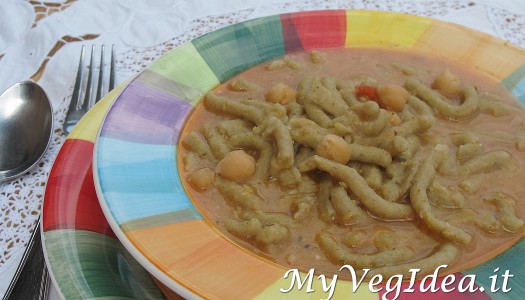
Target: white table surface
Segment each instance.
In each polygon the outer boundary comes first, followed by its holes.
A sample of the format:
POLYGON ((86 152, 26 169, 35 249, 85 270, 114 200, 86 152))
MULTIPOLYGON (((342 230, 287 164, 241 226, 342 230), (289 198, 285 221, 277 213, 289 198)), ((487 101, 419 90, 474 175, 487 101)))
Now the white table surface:
MULTIPOLYGON (((60 130, 76 71, 77 58, 81 44, 115 44, 117 51, 117 82, 121 82, 138 72, 153 58, 163 54, 157 50, 158 46, 171 40, 176 45, 181 43, 189 30, 203 34, 226 24, 210 24, 195 21, 207 16, 233 14, 235 22, 271 14, 302 10, 325 9, 365 9, 398 11, 426 16, 461 24, 497 36, 525 48, 525 0, 476 0, 468 1, 422 0, 418 1, 384 0, 357 1, 327 0, 286 1, 280 0, 208 0, 204 2, 196 0, 150 0, 146 1, 130 0, 48 0, 44 2, 15 0, 1 0, 0 5, 0 92, 17 82, 31 78, 39 83, 51 98, 54 112, 56 130, 60 130), (86 37, 86 41, 71 41, 71 37, 86 37), (56 52, 51 51, 55 45, 61 45, 56 52)), ((4 294, 30 235, 36 216, 30 212, 39 212, 48 173, 65 137, 57 132, 41 166, 20 178, 0 185, 0 297, 4 294)), ((50 292, 50 299, 61 299, 53 286, 50 292)))

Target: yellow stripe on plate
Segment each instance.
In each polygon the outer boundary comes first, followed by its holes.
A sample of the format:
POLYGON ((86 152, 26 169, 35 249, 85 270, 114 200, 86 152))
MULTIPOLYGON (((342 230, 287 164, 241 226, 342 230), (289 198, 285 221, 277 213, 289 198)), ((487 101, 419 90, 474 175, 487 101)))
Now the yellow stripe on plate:
POLYGON ((193 291, 206 298, 235 299, 247 299, 252 298, 259 294, 278 279, 284 275, 286 269, 264 261, 240 248, 220 235, 202 220, 195 220, 127 232, 126 234, 135 247, 142 253, 163 272, 193 291))
MULTIPOLYGON (((289 290, 291 283, 291 274, 285 279, 282 277, 271 285, 254 299, 259 300, 269 299, 276 300, 300 299, 305 300, 310 299, 312 300, 325 299, 329 296, 329 292, 324 292, 321 280, 320 281, 317 274, 312 277, 312 292, 307 293, 308 282, 299 290, 296 282, 293 289, 286 293, 280 292, 280 289, 289 290)), ((353 286, 351 282, 338 279, 336 283, 333 295, 330 299, 335 300, 379 300, 379 293, 373 293, 369 290, 367 282, 363 282, 357 289, 355 293, 353 293, 353 286)), ((301 273, 301 279, 304 280, 306 278, 307 274, 301 273)), ((329 284, 332 281, 328 281, 329 284)), ((330 276, 325 277, 330 278, 330 276)))
POLYGON ((67 139, 81 139, 95 143, 99 128, 105 116, 105 115, 111 104, 117 97, 122 90, 127 86, 128 82, 127 80, 126 82, 120 85, 111 91, 94 106, 80 121, 74 128, 72 132, 68 135, 67 139))
POLYGON ((515 46, 486 34, 448 23, 439 23, 434 25, 429 28, 414 47, 416 49, 426 51, 467 65, 500 81, 507 77, 525 62, 525 57, 524 52, 515 46))
POLYGON ((416 43, 421 36, 427 29, 433 21, 431 19, 414 16, 388 12, 368 11, 355 11, 349 10, 347 13, 347 22, 346 47, 359 46, 370 46, 387 45, 410 48, 416 43))

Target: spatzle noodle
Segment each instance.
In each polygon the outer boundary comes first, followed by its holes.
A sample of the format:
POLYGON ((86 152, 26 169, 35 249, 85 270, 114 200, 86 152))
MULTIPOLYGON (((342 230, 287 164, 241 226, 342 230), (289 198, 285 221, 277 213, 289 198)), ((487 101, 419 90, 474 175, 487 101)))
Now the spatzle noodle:
POLYGON ((416 53, 374 49, 327 49, 293 54, 264 63, 236 76, 207 94, 183 131, 179 155, 182 179, 197 208, 223 233, 243 246, 285 266, 329 273, 336 272, 344 264, 350 264, 355 268, 371 268, 370 276, 379 273, 386 277, 397 274, 407 274, 411 268, 421 268, 420 276, 433 272, 439 265, 450 264, 452 273, 476 263, 479 257, 495 256, 524 235, 525 204, 523 198, 525 187, 520 181, 525 175, 525 150, 524 110, 504 91, 489 79, 450 62, 416 53), (233 154, 242 156, 242 161, 236 162, 233 154))

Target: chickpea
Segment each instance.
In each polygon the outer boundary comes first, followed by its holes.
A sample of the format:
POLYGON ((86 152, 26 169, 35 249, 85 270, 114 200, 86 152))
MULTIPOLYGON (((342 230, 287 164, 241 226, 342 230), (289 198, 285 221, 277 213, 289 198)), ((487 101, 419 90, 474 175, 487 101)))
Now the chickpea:
POLYGON ((215 173, 212 169, 208 168, 202 168, 194 171, 189 175, 188 180, 191 185, 196 189, 200 190, 204 190, 212 186, 214 182, 215 173))
POLYGON ((458 96, 461 92, 463 88, 462 83, 459 77, 451 72, 447 69, 435 78, 434 82, 431 85, 431 87, 439 91, 443 94, 450 97, 454 97, 458 96))
POLYGON ((227 179, 234 180, 243 180, 248 178, 252 176, 255 172, 255 166, 256 168, 255 160, 252 156, 248 154, 243 150, 234 150, 225 155, 225 156, 218 164, 216 170, 218 174, 227 179))
POLYGON ((322 157, 338 162, 342 164, 347 164, 350 159, 351 155, 351 150, 348 144, 344 139, 339 136, 332 134, 326 134, 316 148, 316 154, 322 157))
POLYGON ((381 107, 392 111, 401 112, 408 100, 409 96, 409 92, 403 87, 399 85, 393 84, 386 84, 388 85, 381 86, 377 88, 378 103, 381 107))
POLYGON ((270 102, 275 103, 283 104, 283 105, 295 102, 296 96, 296 92, 290 87, 282 83, 277 83, 269 89, 265 96, 265 99, 270 102))
POLYGON ((309 53, 311 63, 320 64, 325 62, 326 58, 326 54, 322 52, 317 50, 314 50, 309 53))

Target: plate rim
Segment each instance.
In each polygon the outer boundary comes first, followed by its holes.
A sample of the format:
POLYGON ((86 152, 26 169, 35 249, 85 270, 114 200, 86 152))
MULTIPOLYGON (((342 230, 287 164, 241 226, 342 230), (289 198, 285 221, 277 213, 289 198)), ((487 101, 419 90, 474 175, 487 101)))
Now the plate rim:
MULTIPOLYGON (((99 234, 106 237, 115 239, 117 243, 121 243, 120 240, 89 229, 69 228, 56 228, 45 230, 44 225, 44 219, 46 216, 48 210, 45 209, 45 202, 50 200, 47 192, 48 186, 46 181, 46 186, 42 198, 42 211, 39 217, 40 221, 40 225, 38 229, 41 236, 42 249, 51 282, 54 286, 60 299, 66 299, 63 289, 63 285, 60 284, 55 273, 55 264, 50 260, 47 243, 49 242, 47 237, 49 232, 64 230, 69 230, 75 232, 84 231, 99 234)), ((79 124, 92 124, 97 121, 90 119, 98 114, 106 114, 109 110, 111 106, 120 95, 122 91, 131 81, 135 79, 136 75, 134 75, 120 84, 113 90, 108 92, 94 107, 102 107, 105 105, 109 106, 103 111, 90 110, 79 122, 79 124), (110 101, 109 105, 104 103, 110 101)), ((93 142, 77 136, 78 134, 87 132, 90 130, 83 127, 77 126, 72 131, 64 140, 57 153, 57 157, 62 153, 64 145, 69 144, 73 140, 85 142, 93 144, 93 153, 95 149, 95 142, 93 142)), ((56 158, 52 165, 48 176, 48 180, 51 175, 62 172, 60 170, 53 172, 55 167, 56 158)), ((103 120, 99 121, 96 134, 98 135, 98 131, 103 124, 103 120)), ((155 288, 162 294, 158 286, 154 284, 155 288)), ((88 157, 92 159, 92 154, 88 157)), ((123 246, 128 253, 128 249, 123 246)), ((86 174, 87 177, 92 174, 86 174)), ((94 185, 92 189, 96 189, 94 185)), ((96 203, 99 203, 98 198, 96 203)))
MULTIPOLYGON (((168 275, 152 263, 148 257, 136 247, 123 230, 113 215, 104 196, 101 186, 98 171, 98 151, 100 144, 100 136, 107 118, 115 104, 119 101, 120 95, 110 105, 98 130, 93 156, 93 174, 97 196, 107 220, 119 240, 141 265, 151 274, 168 287, 176 292, 189 299, 203 299, 201 294, 168 275)), ((521 54, 525 55, 525 49, 485 32, 459 24, 430 17, 398 12, 374 10, 346 9, 328 9, 326 10, 318 10, 290 12, 260 17, 243 21, 229 25, 224 28, 252 21, 292 14, 301 13, 318 13, 322 14, 334 11, 348 13, 356 13, 365 15, 370 13, 380 15, 388 14, 401 17, 427 21, 440 26, 450 26, 465 32, 476 33, 482 37, 488 38, 492 41, 504 42, 505 47, 512 47, 518 50, 521 54)), ((489 260, 452 274, 460 274, 482 264, 493 260, 497 257, 503 254, 516 245, 524 241, 525 236, 522 236, 506 250, 489 260)), ((162 58, 166 56, 178 48, 192 43, 195 39, 192 39, 175 48, 166 54, 159 57, 152 61, 150 66, 162 58)), ((384 45, 356 45, 356 47, 384 47, 384 45)), ((139 73, 130 83, 135 81, 140 75, 149 70, 149 66, 139 73)), ((207 219, 203 217, 203 221, 209 226, 213 228, 209 223, 207 219)), ((212 34, 223 28, 221 28, 205 34, 204 35, 212 34)), ((407 47, 394 46, 393 49, 402 49, 407 47)), ((483 72, 483 74, 492 77, 494 80, 494 75, 483 72)), ((269 60, 265 60, 247 68, 263 63, 269 60)), ((179 143, 180 135, 174 145, 177 146, 179 143)), ((245 251, 243 247, 233 243, 237 247, 245 251)), ((505 87, 505 89, 512 93, 511 88, 505 87)), ((502 79, 497 82, 503 85, 502 79)), ((277 265, 282 268, 287 269, 285 266, 277 265)), ((517 101, 524 104, 522 99, 517 101)), ((300 51, 308 51, 308 49, 304 49, 300 51)), ((525 64, 520 64, 520 66, 525 66, 525 64)), ((179 167, 175 170, 179 172, 179 167)), ((221 80, 220 84, 225 82, 221 80)), ((289 52, 285 51, 284 55, 289 52)), ((122 92, 128 87, 127 85, 122 92)))

